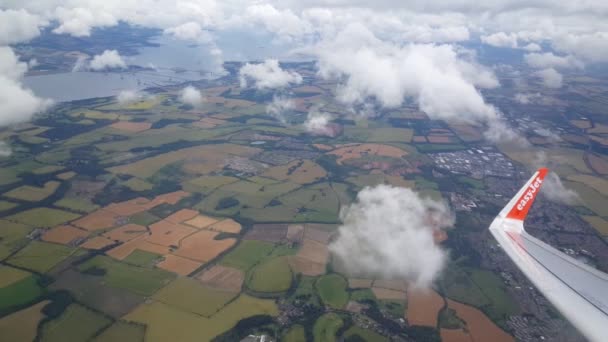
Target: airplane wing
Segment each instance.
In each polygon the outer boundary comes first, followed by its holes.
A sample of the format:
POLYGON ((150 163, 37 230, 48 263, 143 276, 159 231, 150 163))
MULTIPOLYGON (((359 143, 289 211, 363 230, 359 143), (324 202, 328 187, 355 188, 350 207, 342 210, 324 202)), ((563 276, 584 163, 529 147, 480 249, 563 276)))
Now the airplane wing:
POLYGON ((599 271, 567 255, 530 235, 525 231, 523 222, 539 191, 543 181, 548 172, 547 168, 540 168, 500 213, 490 226, 490 231, 507 254, 545 297, 586 337, 591 341, 606 341, 608 337, 608 274, 599 271))

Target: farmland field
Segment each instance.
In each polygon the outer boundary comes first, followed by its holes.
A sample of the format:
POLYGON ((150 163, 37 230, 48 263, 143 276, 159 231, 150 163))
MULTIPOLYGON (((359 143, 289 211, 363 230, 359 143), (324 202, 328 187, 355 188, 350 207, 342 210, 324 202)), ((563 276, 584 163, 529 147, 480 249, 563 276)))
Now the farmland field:
POLYGON ((388 338, 369 330, 363 329, 357 326, 353 326, 344 333, 344 337, 348 340, 350 338, 357 336, 364 341, 369 342, 388 342, 389 340, 388 338))
POLYGON ((74 249, 68 247, 50 243, 36 241, 32 241, 31 243, 7 260, 7 263, 35 271, 40 272, 45 272, 50 270, 54 266, 69 256, 74 253, 74 249))
POLYGON ((300 325, 293 325, 283 336, 282 341, 289 342, 306 342, 306 337, 304 327, 300 325))
POLYGON ((101 269, 105 271, 104 278, 108 286, 127 289, 139 295, 149 296, 168 283, 174 278, 174 274, 158 269, 149 269, 133 266, 116 261, 104 256, 99 256, 79 265, 79 270, 84 271, 92 269, 101 269))
POLYGON ((443 299, 432 289, 426 290, 410 290, 407 295, 407 318, 410 325, 416 325, 433 327, 433 328, 437 326, 437 322, 439 311, 444 305, 443 299))
POLYGON ((122 321, 118 321, 113 324, 108 328, 104 330, 101 334, 95 337, 92 341, 97 342, 144 342, 145 327, 142 325, 131 323, 127 323, 122 321))
POLYGON ((288 290, 292 282, 292 273, 286 257, 278 257, 263 262, 252 269, 247 284, 249 288, 257 292, 280 292, 288 290))
POLYGON ((56 209, 42 207, 38 207, 21 212, 5 218, 7 220, 22 223, 34 227, 51 227, 65 223, 74 220, 79 217, 79 215, 56 209))
POLYGON ((42 336, 41 341, 49 342, 78 341, 83 341, 89 339, 97 332, 111 324, 109 319, 86 308, 77 304, 71 304, 62 314, 61 316, 43 325, 42 330, 42 336))
POLYGON ((37 187, 26 185, 20 187, 3 194, 7 198, 26 201, 33 202, 37 202, 42 200, 48 197, 56 191, 60 184, 59 182, 55 181, 50 181, 45 183, 43 187, 37 187))
POLYGON ((41 301, 41 302, 11 314, 0 319, 0 336, 6 341, 33 341, 36 336, 36 330, 39 323, 45 316, 41 311, 43 307, 49 303, 49 301, 41 301))
POLYGON ((7 266, 0 265, 0 289, 8 286, 29 276, 30 273, 22 270, 7 266))
POLYGON ((0 288, 0 314, 6 311, 5 310, 20 306, 36 299, 44 293, 44 289, 39 286, 37 276, 32 275, 12 283, 10 285, 0 288))
POLYGON ((491 321, 480 311, 474 308, 451 300, 447 300, 448 306, 456 311, 457 316, 464 320, 466 324, 469 333, 474 341, 485 341, 510 342, 514 341, 514 338, 502 330, 491 321))
POLYGON ((273 244, 265 242, 249 240, 244 240, 236 248, 231 251, 221 259, 220 264, 226 266, 237 268, 245 271, 249 269, 262 259, 271 253, 273 248, 273 244))
POLYGON ((325 342, 336 341, 336 335, 339 329, 342 327, 343 323, 342 319, 336 314, 332 313, 328 313, 318 318, 314 325, 313 331, 314 341, 317 342, 325 342))
POLYGON ((349 295, 346 291, 347 285, 347 281, 342 276, 335 274, 329 274, 319 278, 315 284, 315 286, 323 302, 327 305, 333 308, 339 309, 345 306, 349 299, 349 295))
POLYGON ((210 317, 221 309, 231 300, 238 295, 238 293, 220 290, 205 286, 196 280, 190 278, 180 277, 156 293, 153 298, 159 301, 177 308, 181 310, 193 313, 207 317, 210 317))
POLYGON ((126 263, 141 267, 151 267, 162 257, 161 255, 136 249, 134 251, 121 261, 126 263))

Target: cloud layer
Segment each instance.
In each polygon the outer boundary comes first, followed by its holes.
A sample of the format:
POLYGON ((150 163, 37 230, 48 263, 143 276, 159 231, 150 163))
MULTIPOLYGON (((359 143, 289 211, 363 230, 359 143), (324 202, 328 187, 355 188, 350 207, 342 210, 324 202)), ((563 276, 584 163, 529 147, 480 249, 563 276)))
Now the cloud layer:
POLYGON ((446 254, 433 240, 433 230, 453 226, 453 215, 444 203, 421 197, 411 190, 384 185, 380 185, 373 188, 366 188, 359 192, 356 202, 341 211, 342 225, 339 229, 339 237, 330 245, 330 249, 348 271, 355 274, 393 279, 405 279, 420 287, 429 287, 444 266, 446 254))
POLYGON ((249 83, 258 89, 274 89, 283 88, 291 84, 300 84, 302 81, 302 76, 295 72, 282 70, 277 59, 268 59, 262 63, 256 64, 247 63, 240 69, 239 74, 241 87, 247 87, 249 83))
POLYGON ((115 50, 105 50, 101 55, 95 55, 89 64, 89 68, 95 71, 99 71, 113 69, 126 69, 127 65, 120 54, 115 50))

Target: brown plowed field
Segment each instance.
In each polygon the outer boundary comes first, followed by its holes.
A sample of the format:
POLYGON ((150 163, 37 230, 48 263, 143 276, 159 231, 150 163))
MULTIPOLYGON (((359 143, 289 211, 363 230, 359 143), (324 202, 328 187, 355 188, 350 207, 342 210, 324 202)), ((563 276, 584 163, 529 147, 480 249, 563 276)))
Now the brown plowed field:
POLYGON ((211 268, 200 275, 196 278, 203 284, 214 288, 237 293, 241 291, 241 288, 244 281, 245 275, 243 271, 233 268, 216 265, 211 268))
POLYGON ((439 310, 444 306, 444 299, 432 289, 424 290, 418 290, 410 289, 407 296, 408 301, 407 310, 407 317, 410 325, 416 325, 432 327, 436 327, 437 323, 439 310))
POLYGON ((89 232, 72 226, 66 225, 62 225, 53 228, 45 232, 42 236, 42 240, 44 241, 62 244, 67 244, 74 240, 79 238, 83 238, 89 235, 89 232))
POLYGON ((156 264, 157 267, 164 269, 168 271, 173 272, 179 275, 185 276, 191 273, 201 266, 202 263, 178 256, 170 254, 164 255, 164 260, 156 264))
POLYGON ((479 310, 473 307, 462 304, 448 299, 448 306, 456 311, 457 316, 466 322, 467 328, 468 331, 474 341, 510 342, 514 342, 514 338, 498 327, 479 310))
POLYGON ((247 233, 243 239, 250 240, 255 240, 271 242, 280 242, 286 240, 287 230, 287 224, 256 224, 247 233))
POLYGON ((109 205, 103 209, 110 211, 115 214, 122 216, 130 216, 147 210, 153 207, 150 200, 143 197, 139 197, 131 200, 117 203, 113 203, 109 205))
POLYGON ((390 289, 399 291, 406 292, 408 288, 408 286, 406 282, 402 280, 376 280, 372 283, 374 287, 390 289))
POLYGON ((371 288, 372 286, 373 280, 369 279, 351 278, 348 279, 349 288, 357 289, 358 288, 371 288))
POLYGON ((593 170, 599 174, 603 175, 607 175, 608 173, 608 160, 593 154, 587 154, 589 165, 593 170))
POLYGON ((218 222, 218 220, 214 218, 207 216, 201 215, 199 215, 183 223, 201 229, 207 227, 212 224, 218 222))
POLYGON ((147 232, 147 228, 143 226, 135 224, 129 224, 122 226, 105 233, 103 235, 112 240, 124 242, 134 239, 142 234, 147 232))
POLYGON ((184 238, 181 242, 179 249, 175 250, 174 254, 198 261, 205 262, 213 259, 236 243, 236 239, 213 240, 217 233, 209 231, 203 230, 184 238))
POLYGON ((288 260, 291 267, 296 273, 300 273, 307 276, 317 276, 322 275, 326 273, 326 267, 325 263, 317 263, 312 261, 308 259, 297 256, 289 256, 288 260))
POLYGON ((151 234, 146 236, 145 239, 149 242, 164 246, 179 246, 181 240, 197 231, 196 229, 183 225, 173 223, 163 220, 149 226, 151 234))
POLYGON ((302 246, 299 251, 297 257, 307 259, 313 262, 325 265, 327 263, 329 256, 329 251, 326 245, 309 239, 304 239, 302 246))
POLYGON ((134 122, 124 121, 120 121, 111 125, 111 127, 116 129, 135 133, 147 130, 151 128, 151 123, 145 122, 134 122))
POLYGON ((112 212, 102 209, 100 209, 73 222, 73 225, 83 228, 89 231, 93 231, 97 230, 110 228, 115 226, 117 221, 120 217, 120 215, 115 214, 112 212))
POLYGON ((333 233, 319 229, 314 228, 308 225, 306 225, 304 236, 305 239, 309 239, 323 244, 327 244, 329 241, 333 233))
POLYGON ((441 329, 440 333, 442 342, 474 342, 471 337, 468 333, 461 329, 441 329))
POLYGON ((299 243, 302 241, 304 232, 304 226, 302 225, 289 225, 287 230, 286 239, 291 242, 299 243))

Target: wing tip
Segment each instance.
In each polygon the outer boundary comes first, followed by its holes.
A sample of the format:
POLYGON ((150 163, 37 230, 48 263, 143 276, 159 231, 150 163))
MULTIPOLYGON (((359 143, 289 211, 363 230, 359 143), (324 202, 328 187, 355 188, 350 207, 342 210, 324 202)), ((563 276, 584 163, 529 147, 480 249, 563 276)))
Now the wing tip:
POLYGON ((535 173, 513 199, 517 198, 517 201, 510 203, 511 207, 506 216, 507 218, 524 221, 538 193, 545 178, 549 171, 547 167, 543 167, 538 169, 535 173))

